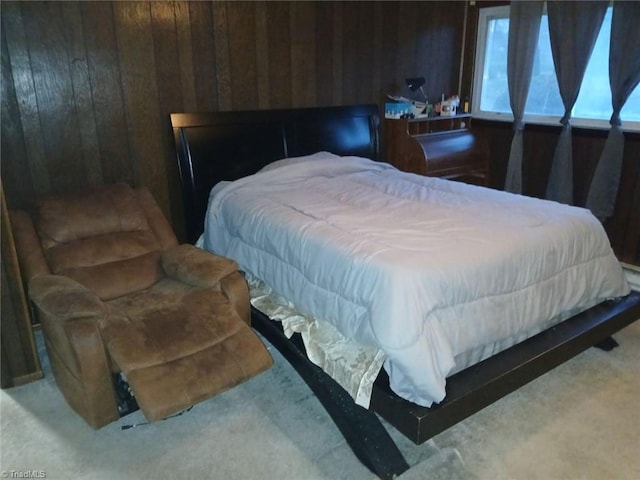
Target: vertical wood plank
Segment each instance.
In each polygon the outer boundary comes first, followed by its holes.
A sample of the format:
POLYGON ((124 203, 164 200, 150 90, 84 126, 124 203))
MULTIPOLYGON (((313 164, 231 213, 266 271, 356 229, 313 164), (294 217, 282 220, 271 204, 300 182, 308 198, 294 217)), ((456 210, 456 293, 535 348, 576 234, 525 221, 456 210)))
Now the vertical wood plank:
MULTIPOLYGON (((537 129, 526 133, 523 139, 524 146, 523 169, 523 192, 524 194, 540 198, 544 198, 549 174, 554 153, 556 140, 554 134, 537 129)), ((502 169, 506 178, 506 169, 508 161, 508 155, 502 155, 502 169)), ((505 132, 510 130, 504 124, 505 132)), ((512 130, 508 135, 513 137, 512 130)))
POLYGON ((235 79, 229 86, 231 94, 231 109, 236 110, 255 110, 258 106, 258 84, 255 19, 255 11, 254 4, 250 2, 233 2, 228 4, 226 9, 229 71, 229 79, 235 79))
POLYGON ((8 208, 27 208, 30 202, 35 196, 29 164, 24 160, 28 158, 15 88, 9 56, 6 37, 5 18, 2 17, 2 27, 0 31, 1 73, 0 88, 0 151, 3 159, 0 163, 1 175, 7 190, 7 199, 11 199, 12 203, 8 208))
POLYGON ((182 96, 182 89, 180 71, 175 67, 180 64, 178 52, 178 46, 176 26, 176 19, 173 2, 151 2, 150 7, 152 39, 155 74, 161 117, 166 117, 166 126, 170 126, 168 113, 184 110, 182 96))
POLYGON ((102 165, 100 160, 98 134, 93 107, 93 98, 89 78, 89 73, 80 8, 79 4, 74 2, 62 2, 61 7, 67 42, 67 49, 69 53, 71 84, 73 90, 74 102, 81 148, 77 153, 86 167, 86 182, 88 186, 96 186, 103 183, 102 165))
POLYGON ((193 56, 189 7, 188 2, 176 1, 174 5, 178 51, 178 67, 180 74, 180 78, 183 106, 185 112, 193 112, 197 110, 196 92, 194 74, 193 56))
POLYGON ((258 108, 263 109, 268 109, 270 105, 269 58, 268 29, 267 4, 263 2, 255 2, 255 29, 256 33, 255 37, 257 80, 258 108))
POLYGON ((41 367, 35 344, 31 319, 23 286, 23 281, 19 267, 15 243, 12 232, 10 219, 3 188, 3 184, 0 180, 0 203, 1 233, 0 237, 1 253, 1 309, 0 317, 2 336, 2 342, 1 349, 9 351, 5 358, 10 361, 13 385, 17 385, 38 379, 42 377, 41 367))
POLYGON ((292 106, 291 95, 291 58, 290 53, 291 43, 289 27, 289 12, 290 4, 286 2, 267 2, 267 24, 269 44, 269 77, 270 103, 272 108, 286 108, 292 106))
POLYGON ((398 4, 397 2, 386 2, 382 3, 383 17, 382 40, 383 50, 381 54, 382 58, 382 73, 381 78, 382 89, 389 94, 396 94, 400 93, 400 85, 397 77, 399 52, 398 47, 398 4))
POLYGON ((315 31, 316 39, 315 43, 316 51, 316 103, 320 106, 331 105, 333 101, 333 43, 334 39, 333 30, 333 8, 335 4, 332 2, 318 2, 316 8, 316 20, 315 31))
POLYGON ((182 92, 182 77, 180 71, 176 66, 180 65, 178 46, 178 41, 175 6, 174 2, 151 2, 151 23, 155 64, 155 74, 158 96, 158 103, 161 129, 159 133, 162 144, 163 161, 166 166, 168 195, 170 212, 170 216, 177 231, 182 231, 184 227, 184 222, 182 218, 182 201, 180 189, 178 169, 173 152, 174 148, 170 117, 171 112, 185 111, 182 92))
MULTIPOLYGON (((6 270, 6 259, 2 258, 0 265, 0 311, 1 315, 0 318, 2 333, 0 347, 3 353, 2 362, 8 373, 3 375, 2 382, 2 388, 10 387, 15 385, 14 379, 28 373, 30 369, 27 362, 30 357, 26 353, 20 341, 20 330, 19 326, 23 323, 20 314, 20 303, 14 293, 9 287, 17 282, 12 277, 11 272, 6 270)), ((5 257, 4 250, 4 241, 2 244, 2 257, 5 257)), ((4 234, 6 230, 3 224, 2 233, 4 234)))
POLYGON ((215 43, 215 57, 217 80, 217 84, 218 108, 223 111, 232 109, 233 103, 231 86, 229 48, 228 35, 227 2, 217 1, 213 3, 213 20, 215 43))
POLYGON ((120 77, 120 66, 118 62, 118 50, 116 40, 112 4, 108 2, 82 2, 81 9, 85 44, 86 46, 90 85, 97 131, 101 169, 104 183, 124 182, 133 185, 133 171, 130 159, 129 138, 124 108, 124 102, 120 77))
POLYGON ((449 93, 461 95, 460 89, 461 83, 460 66, 463 55, 462 46, 464 19, 464 2, 458 2, 452 5, 443 12, 443 23, 452 26, 448 31, 442 30, 448 42, 451 46, 451 51, 449 59, 449 68, 447 84, 449 85, 449 93))
POLYGON ((212 111, 218 109, 218 88, 217 84, 216 51, 213 22, 212 7, 211 2, 199 1, 188 2, 191 25, 191 35, 196 98, 198 111, 212 111))
POLYGON ((313 106, 316 100, 315 55, 315 28, 308 28, 315 25, 315 4, 308 2, 295 2, 290 4, 290 18, 291 52, 291 85, 292 105, 296 107, 313 106))
POLYGON ((420 26, 417 33, 416 69, 423 72, 420 76, 427 78, 428 94, 432 102, 440 99, 442 93, 448 95, 457 93, 459 78, 459 65, 461 53, 462 27, 464 16, 464 4, 460 2, 453 2, 449 5, 445 2, 433 2, 428 16, 420 26))
POLYGON ((18 108, 23 135, 25 140, 26 160, 28 164, 33 184, 33 188, 37 195, 45 195, 51 192, 51 188, 48 171, 40 121, 34 81, 34 75, 32 71, 20 4, 16 2, 7 2, 2 5, 3 30, 6 36, 8 50, 15 93, 18 100, 18 108))
POLYGON ((113 5, 121 73, 121 77, 128 131, 130 136, 131 156, 134 174, 134 184, 147 186, 167 218, 171 218, 169 205, 166 164, 162 138, 163 134, 155 72, 156 71, 151 23, 150 4, 141 2, 118 2, 113 5), (127 48, 136 44, 136 48, 127 48))
POLYGON ((439 101, 443 92, 444 94, 444 88, 440 79, 442 72, 442 67, 439 63, 440 59, 440 54, 436 43, 439 17, 435 14, 425 19, 425 24, 423 24, 417 33, 416 44, 416 70, 419 76, 424 76, 426 81, 424 89, 430 103, 435 103, 439 101))
POLYGON ((34 87, 38 105, 39 120, 42 131, 42 137, 45 150, 47 171, 52 192, 61 192, 87 183, 86 166, 82 160, 78 120, 74 108, 74 99, 68 53, 66 49, 65 28, 62 16, 61 4, 54 2, 27 2, 22 5, 24 16, 24 22, 32 68, 34 87))
POLYGON ((333 104, 338 105, 343 104, 343 67, 344 63, 343 48, 344 27, 343 16, 343 3, 338 2, 333 4, 333 42, 332 46, 333 70, 332 87, 333 85, 333 104))
MULTIPOLYGON (((625 133, 625 143, 620 181, 613 215, 605 223, 605 227, 615 251, 620 252, 620 259, 626 262, 640 264, 636 259, 640 253, 640 172, 639 151, 640 133, 625 133)), ((605 138, 603 137, 599 145, 584 153, 593 158, 593 167, 589 170, 594 171, 604 146, 605 138)), ((582 167, 584 160, 581 156, 582 140, 577 148, 574 139, 574 159, 580 159, 577 165, 582 167)), ((588 184, 584 189, 583 199, 587 197, 588 184)))
POLYGON ((357 47, 356 74, 356 95, 354 98, 355 103, 368 103, 372 101, 374 97, 373 92, 373 33, 372 29, 373 25, 373 4, 369 2, 360 2, 359 7, 357 29, 357 47))
MULTIPOLYGON (((413 4, 406 2, 397 3, 399 7, 398 20, 398 32, 397 47, 399 55, 397 66, 396 81, 400 88, 398 93, 404 96, 413 96, 405 84, 405 79, 411 77, 424 76, 424 72, 421 64, 419 72, 416 66, 416 23, 415 8, 413 4)), ((428 3, 425 3, 425 8, 430 8, 428 3)), ((425 20, 420 18, 421 23, 425 20)))
POLYGON ((343 4, 343 27, 342 50, 343 54, 342 63, 342 99, 344 103, 349 104, 356 103, 358 95, 358 85, 359 81, 358 76, 358 44, 359 6, 357 2, 349 2, 343 4))
POLYGON ((384 93, 382 89, 382 74, 383 66, 382 62, 383 42, 383 11, 381 2, 374 2, 373 9, 373 17, 372 46, 373 50, 372 55, 372 63, 371 67, 372 71, 372 97, 370 101, 379 104, 383 107, 385 102, 384 93))

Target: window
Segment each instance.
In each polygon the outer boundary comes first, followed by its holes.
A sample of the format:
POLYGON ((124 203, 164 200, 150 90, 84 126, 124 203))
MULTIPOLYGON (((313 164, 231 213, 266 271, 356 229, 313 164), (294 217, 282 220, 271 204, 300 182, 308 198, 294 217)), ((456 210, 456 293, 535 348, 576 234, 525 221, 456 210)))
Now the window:
MULTIPOLYGON (((507 62, 509 15, 509 6, 480 9, 476 57, 476 68, 474 81, 473 112, 476 117, 513 121, 510 105, 507 80, 507 62)), ((612 113, 608 61, 612 8, 608 8, 583 80, 578 97, 572 112, 572 125, 590 127, 609 128, 609 120, 612 113)), ((548 23, 546 13, 542 18, 531 83, 525 110, 525 121, 531 123, 547 123, 556 124, 565 112, 559 92, 551 50, 548 23)), ((629 130, 640 130, 640 86, 637 86, 621 111, 623 128, 629 130)))

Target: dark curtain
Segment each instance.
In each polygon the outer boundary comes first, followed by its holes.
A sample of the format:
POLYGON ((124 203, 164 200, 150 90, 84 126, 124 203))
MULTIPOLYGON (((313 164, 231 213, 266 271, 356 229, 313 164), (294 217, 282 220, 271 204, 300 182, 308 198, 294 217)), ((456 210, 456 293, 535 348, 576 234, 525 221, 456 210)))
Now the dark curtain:
POLYGON ((572 109, 577 98, 584 73, 608 6, 607 1, 582 1, 578 2, 548 1, 547 6, 551 47, 559 88, 565 111, 560 122, 563 126, 553 159, 546 195, 549 199, 569 204, 573 204, 573 171, 570 118, 572 109))
POLYGON ((630 95, 640 82, 640 2, 616 2, 613 7, 609 59, 609 73, 613 112, 610 120, 611 128, 603 151, 597 165, 587 198, 586 205, 596 217, 603 221, 610 217, 613 213, 620 180, 624 150, 624 137, 621 127, 620 112, 630 95))
POLYGON ((526 102, 529 90, 542 13, 543 12, 544 1, 513 1, 510 10, 507 69, 508 84, 511 108, 514 116, 514 130, 505 183, 505 190, 514 193, 522 194, 522 171, 524 116, 526 102))

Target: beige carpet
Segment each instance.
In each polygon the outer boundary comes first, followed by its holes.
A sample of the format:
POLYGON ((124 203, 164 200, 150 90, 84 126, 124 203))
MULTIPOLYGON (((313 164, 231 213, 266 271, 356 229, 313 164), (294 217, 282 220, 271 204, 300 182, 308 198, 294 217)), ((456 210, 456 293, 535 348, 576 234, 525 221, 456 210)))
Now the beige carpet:
MULTIPOLYGON (((277 352, 271 349, 277 364, 270 371, 175 418, 123 431, 120 426, 145 420, 139 411, 95 432, 68 408, 54 383, 45 358, 46 378, 37 382, 0 392, 0 468, 3 478, 23 478, 72 479, 256 479, 301 480, 370 479, 375 478, 356 459, 312 393, 277 352)), ((392 430, 393 435, 412 467, 399 480, 432 479, 640 479, 640 321, 614 336, 622 346, 608 353, 592 349, 418 447, 392 430)))

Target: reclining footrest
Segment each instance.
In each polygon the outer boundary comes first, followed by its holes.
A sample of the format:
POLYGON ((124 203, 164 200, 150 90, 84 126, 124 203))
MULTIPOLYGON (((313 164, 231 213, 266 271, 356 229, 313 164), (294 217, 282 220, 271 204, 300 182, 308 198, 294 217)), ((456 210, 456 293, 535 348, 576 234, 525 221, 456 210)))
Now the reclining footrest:
POLYGON ((159 420, 187 408, 235 386, 262 372, 271 366, 272 360, 262 343, 247 325, 243 325, 241 329, 223 341, 191 355, 163 364, 132 370, 125 373, 138 403, 146 418, 150 421, 159 420))
POLYGON ((140 408, 149 421, 156 421, 181 411, 241 383, 271 367, 274 362, 261 341, 248 325, 241 320, 228 304, 218 304, 217 308, 224 310, 216 315, 191 315, 176 328, 174 320, 171 328, 160 319, 119 324, 113 328, 107 327, 104 335, 110 355, 125 376, 140 408))

